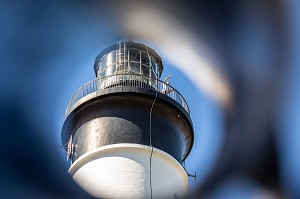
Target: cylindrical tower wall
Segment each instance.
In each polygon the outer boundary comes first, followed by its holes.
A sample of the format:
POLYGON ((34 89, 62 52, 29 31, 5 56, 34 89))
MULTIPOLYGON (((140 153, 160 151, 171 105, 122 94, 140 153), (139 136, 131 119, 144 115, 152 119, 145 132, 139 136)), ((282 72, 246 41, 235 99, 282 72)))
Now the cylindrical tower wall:
POLYGON ((137 92, 123 92, 119 93, 112 89, 112 92, 90 99, 77 108, 73 112, 67 119, 64 124, 62 138, 67 142, 72 135, 72 142, 74 146, 72 157, 73 162, 86 152, 102 146, 120 143, 133 143, 147 145, 149 146, 151 141, 151 145, 172 155, 180 164, 187 155, 191 149, 193 138, 193 130, 190 120, 187 115, 167 101, 169 97, 163 98, 163 95, 159 95, 154 104, 155 94, 154 90, 143 93, 137 92), (153 109, 151 112, 151 133, 150 130, 150 110, 153 103, 153 109))
POLYGON ((82 156, 73 163, 69 171, 69 172, 80 186, 93 196, 97 198, 152 198, 167 198, 174 198, 174 196, 181 197, 187 192, 188 186, 187 177, 185 172, 181 165, 171 156, 161 150, 147 146, 135 144, 116 144, 98 148, 89 152, 82 156))

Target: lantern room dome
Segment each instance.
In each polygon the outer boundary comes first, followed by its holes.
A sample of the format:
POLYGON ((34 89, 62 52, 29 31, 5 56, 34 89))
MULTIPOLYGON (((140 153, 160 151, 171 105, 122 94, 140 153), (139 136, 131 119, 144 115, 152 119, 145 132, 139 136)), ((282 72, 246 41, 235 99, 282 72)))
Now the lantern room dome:
POLYGON ((121 41, 106 48, 100 52, 96 58, 94 65, 95 74, 98 78, 102 78, 108 76, 118 74, 138 74, 147 77, 159 79, 161 76, 163 70, 163 66, 161 58, 155 51, 155 50, 143 44, 130 41, 121 41))

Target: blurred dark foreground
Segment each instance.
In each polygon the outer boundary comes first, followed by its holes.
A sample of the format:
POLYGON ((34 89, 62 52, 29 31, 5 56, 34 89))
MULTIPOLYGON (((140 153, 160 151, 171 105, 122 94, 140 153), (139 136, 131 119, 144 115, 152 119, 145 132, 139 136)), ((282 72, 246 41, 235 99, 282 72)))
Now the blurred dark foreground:
MULTIPOLYGON (((58 156, 54 135, 57 130, 53 127, 55 111, 53 107, 57 106, 57 98, 63 90, 66 76, 71 76, 73 72, 63 66, 75 65, 81 55, 81 51, 73 48, 80 46, 84 49, 112 43, 123 37, 133 38, 137 36, 122 27, 120 16, 127 16, 133 8, 149 7, 165 14, 203 39, 220 58, 222 62, 222 70, 229 82, 232 96, 224 108, 226 136, 218 160, 205 180, 186 198, 300 198, 300 161, 299 152, 300 130, 299 117, 300 109, 299 68, 300 60, 296 53, 300 51, 300 16, 296 11, 300 4, 295 0, 281 0, 227 1, 200 1, 196 3, 176 1, 151 2, 131 1, 115 1, 111 2, 97 1, 43 1, 30 0, 17 2, 5 1, 0 3, 1 37, 1 61, 0 110, 1 138, 0 149, 2 153, 0 168, 0 198, 90 198, 87 194, 76 185, 67 173, 66 166, 58 156)), ((152 41, 154 37, 144 38, 152 41)))

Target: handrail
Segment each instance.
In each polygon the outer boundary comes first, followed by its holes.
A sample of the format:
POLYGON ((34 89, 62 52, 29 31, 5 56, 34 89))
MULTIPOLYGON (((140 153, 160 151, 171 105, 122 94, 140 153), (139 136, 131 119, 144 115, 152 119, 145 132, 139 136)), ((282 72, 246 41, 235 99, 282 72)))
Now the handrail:
POLYGON ((188 104, 180 93, 173 87, 158 79, 135 74, 116 74, 93 80, 85 84, 81 87, 73 94, 68 103, 66 108, 65 119, 71 111, 74 104, 84 97, 98 90, 102 90, 108 88, 117 87, 130 86, 134 87, 145 88, 155 90, 166 95, 171 98, 177 102, 186 110, 188 114, 190 114, 188 104))

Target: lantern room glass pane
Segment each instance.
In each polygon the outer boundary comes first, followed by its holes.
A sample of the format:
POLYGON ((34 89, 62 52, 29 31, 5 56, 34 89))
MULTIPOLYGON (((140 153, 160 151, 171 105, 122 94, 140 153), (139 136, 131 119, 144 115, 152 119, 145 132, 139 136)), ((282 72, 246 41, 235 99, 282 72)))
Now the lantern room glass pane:
POLYGON ((112 51, 108 54, 106 60, 107 58, 107 62, 106 65, 110 65, 115 62, 116 62, 116 51, 114 51, 116 50, 112 51))
POLYGON ((106 67, 107 55, 104 55, 102 59, 101 60, 98 65, 99 65, 98 74, 98 75, 102 73, 103 71, 103 69, 104 71, 106 67))
POLYGON ((110 65, 106 68, 106 76, 112 75, 115 74, 116 70, 116 64, 115 63, 110 65))
POLYGON ((152 77, 158 78, 159 77, 158 70, 158 64, 154 58, 152 56, 151 59, 151 61, 152 71, 156 74, 153 76, 152 77))
POLYGON ((140 50, 134 49, 129 49, 129 61, 141 62, 140 61, 140 50))
POLYGON ((147 76, 145 77, 149 77, 149 68, 144 65, 142 65, 142 75, 147 76))
POLYGON ((106 76, 106 70, 102 70, 104 71, 98 75, 100 78, 101 76, 101 78, 106 76))
POLYGON ((151 70, 151 77, 153 78, 157 78, 157 77, 153 70, 151 70))
POLYGON ((129 71, 137 74, 140 74, 140 64, 135 62, 130 62, 129 71))
POLYGON ((124 63, 123 63, 119 65, 118 66, 116 70, 116 73, 119 74, 124 74, 129 71, 127 69, 128 66, 124 63))
POLYGON ((143 52, 141 52, 141 60, 142 64, 144 64, 148 66, 149 66, 149 58, 147 53, 143 52))

